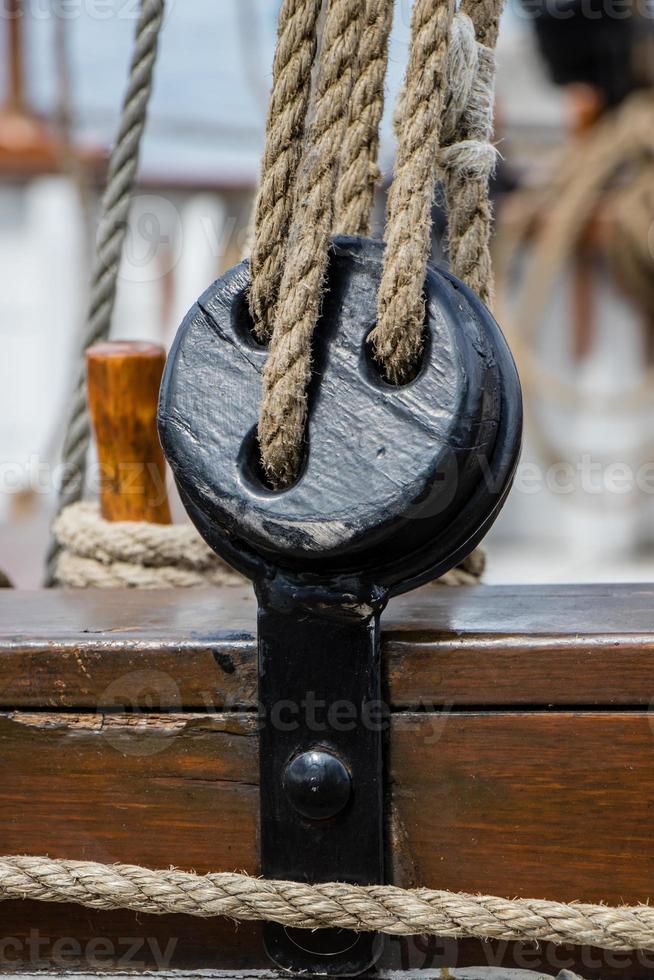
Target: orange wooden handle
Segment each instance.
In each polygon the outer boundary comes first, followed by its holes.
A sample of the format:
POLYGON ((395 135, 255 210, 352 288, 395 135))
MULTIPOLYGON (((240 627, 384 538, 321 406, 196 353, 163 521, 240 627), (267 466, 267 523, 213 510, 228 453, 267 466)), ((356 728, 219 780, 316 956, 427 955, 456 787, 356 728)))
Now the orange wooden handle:
POLYGON ((153 523, 171 523, 171 517, 165 482, 165 464, 157 433, 156 416, 159 387, 165 361, 165 350, 157 344, 127 341, 115 341, 97 344, 86 352, 88 402, 97 445, 100 470, 100 499, 102 516, 109 521, 145 521, 153 523))

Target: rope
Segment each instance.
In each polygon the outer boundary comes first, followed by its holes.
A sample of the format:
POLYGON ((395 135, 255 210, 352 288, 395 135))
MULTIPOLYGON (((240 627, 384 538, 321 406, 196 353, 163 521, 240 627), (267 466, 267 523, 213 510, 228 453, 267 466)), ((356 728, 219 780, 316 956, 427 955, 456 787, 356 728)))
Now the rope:
MULTIPOLYGON (((246 580, 222 561, 207 545, 192 525, 163 525, 144 522, 108 522, 101 517, 97 503, 79 502, 66 508, 55 521, 53 529, 60 547, 55 573, 56 583, 74 588, 152 588, 241 585, 246 580)), ((478 549, 436 582, 440 585, 477 585, 483 574, 485 563, 484 553, 478 549)))
MULTIPOLYGON (((287 487, 297 475, 303 449, 312 338, 319 315, 331 232, 368 233, 377 169, 376 162, 393 0, 329 0, 311 123, 300 151, 309 104, 310 70, 315 49, 311 32, 317 25, 317 11, 312 8, 309 24, 303 4, 303 32, 291 35, 305 57, 302 74, 296 70, 285 93, 286 102, 300 103, 293 128, 280 124, 281 72, 275 76, 261 183, 256 212, 250 303, 258 339, 271 342, 265 369, 259 433, 262 461, 272 487, 287 487), (276 172, 276 162, 283 149, 285 162, 276 172)), ((454 0, 414 0, 411 51, 398 112, 398 148, 394 178, 389 195, 385 261, 378 301, 378 322, 371 336, 379 364, 389 380, 399 383, 409 377, 421 351, 425 313, 423 287, 431 242, 431 208, 438 170, 445 180, 450 216, 450 246, 453 270, 487 301, 493 291, 489 249, 491 214, 488 202, 488 177, 495 164, 495 152, 491 144, 494 66, 493 52, 503 0, 469 3, 454 17, 454 0)), ((291 53, 286 49, 279 61, 286 63, 291 53)), ((280 23, 280 39, 285 36, 285 25, 280 23)))
POLYGON ((372 335, 377 357, 388 379, 398 383, 411 375, 421 350, 425 311, 422 291, 431 244, 431 216, 436 170, 443 174, 448 208, 450 260, 454 272, 488 303, 493 289, 490 253, 491 214, 488 198, 488 179, 495 165, 496 152, 489 142, 492 132, 495 65, 493 50, 480 42, 482 37, 497 42, 491 25, 499 20, 504 0, 466 5, 454 18, 451 4, 438 6, 417 0, 414 6, 410 62, 395 121, 399 145, 394 181, 389 195, 386 258, 379 298, 378 324, 372 335))
POLYGON ((262 342, 268 342, 272 334, 276 304, 286 256, 286 232, 291 222, 295 197, 295 184, 302 153, 302 144, 310 97, 311 75, 316 49, 316 30, 323 0, 283 0, 279 16, 277 45, 273 66, 273 81, 268 116, 260 185, 254 211, 256 232, 251 258, 251 284, 249 302, 257 337, 262 342))
POLYGON ((501 281, 507 285, 523 244, 541 213, 545 220, 537 236, 512 318, 521 329, 511 328, 511 343, 525 380, 530 387, 549 398, 554 397, 571 407, 584 405, 593 410, 600 408, 622 411, 646 405, 651 398, 652 379, 649 375, 632 393, 586 393, 536 362, 532 352, 536 335, 559 274, 573 254, 598 209, 602 210, 610 229, 602 244, 612 270, 625 289, 648 314, 654 309, 654 270, 649 235, 654 213, 654 197, 649 189, 654 179, 654 97, 650 91, 633 95, 623 106, 597 125, 581 145, 578 141, 558 166, 559 174, 551 190, 537 202, 537 207, 526 211, 516 233, 510 233, 507 225, 500 227, 496 250, 501 281))
POLYGON ((186 914, 199 917, 227 916, 239 920, 266 920, 297 928, 311 929, 331 927, 398 935, 433 934, 443 938, 476 938, 512 941, 567 943, 621 951, 654 950, 654 908, 647 905, 612 907, 579 903, 566 904, 541 900, 499 898, 425 889, 403 889, 389 885, 367 887, 340 883, 309 885, 295 882, 267 880, 229 873, 198 875, 173 869, 156 871, 129 865, 105 865, 82 861, 54 860, 42 857, 0 857, 0 900, 25 899, 48 902, 72 902, 91 909, 122 909, 151 914, 186 914))
POLYGON ((243 584, 243 578, 229 567, 208 547, 192 525, 163 525, 144 522, 110 522, 102 519, 96 504, 81 502, 68 507, 56 520, 53 529, 61 549, 54 574, 59 584, 77 588, 93 587, 102 588, 132 587, 141 588, 190 587, 208 585, 228 586, 243 584))
POLYGON ((339 234, 365 236, 369 234, 375 186, 380 176, 377 160, 379 148, 379 129, 384 107, 384 83, 387 66, 389 39, 393 16, 393 0, 366 0, 366 23, 359 45, 358 75, 351 92, 348 125, 341 154, 341 169, 337 188, 335 230, 339 234))
POLYGON ((463 0, 461 7, 461 12, 468 15, 474 23, 478 40, 481 45, 494 49, 497 43, 500 19, 505 5, 505 0, 467 0, 463 0))
POLYGON ((496 161, 496 151, 490 143, 493 129, 495 58, 493 50, 475 40, 475 28, 473 22, 464 12, 455 19, 452 51, 449 64, 449 89, 452 97, 450 116, 446 115, 443 136, 444 148, 440 156, 446 202, 449 216, 448 233, 450 264, 453 272, 469 286, 489 307, 492 301, 493 279, 490 245, 492 226, 492 215, 488 192, 488 182, 496 161), (468 81, 468 90, 460 91, 462 78, 468 81))
POLYGON ((654 319, 654 193, 654 159, 650 158, 639 173, 633 177, 628 186, 621 188, 610 195, 607 204, 607 221, 608 227, 605 242, 606 254, 610 267, 622 289, 647 316, 650 327, 654 319))
POLYGON ((365 28, 366 6, 359 0, 330 0, 325 20, 317 77, 314 113, 297 179, 295 205, 288 235, 287 249, 269 352, 263 371, 263 392, 258 431, 263 464, 273 486, 284 487, 292 483, 300 464, 306 415, 306 387, 311 373, 311 340, 318 317, 328 258, 328 244, 333 225, 334 201, 339 153, 345 135, 348 107, 353 85, 359 41, 365 28))
MULTIPOLYGON (((259 435, 264 465, 274 486, 289 485, 300 463, 306 413, 306 389, 311 369, 311 339, 318 316, 327 262, 329 237, 335 220, 343 231, 367 231, 377 171, 378 129, 383 107, 383 86, 393 8, 392 0, 329 0, 320 55, 313 116, 304 150, 302 146, 309 105, 320 0, 283 0, 261 183, 257 202, 250 302, 258 336, 265 341, 274 325, 265 372, 259 435), (338 166, 340 146, 344 146, 339 178, 338 166)), ((424 307, 422 293, 427 257, 435 163, 445 102, 443 94, 450 29, 454 11, 453 0, 441 0, 436 4, 415 0, 411 54, 401 105, 405 120, 400 131, 397 172, 390 199, 386 259, 380 299, 380 319, 374 334, 378 354, 390 378, 402 378, 420 348, 424 307)), ((163 12, 163 0, 143 0, 118 140, 110 161, 84 347, 108 335, 121 254, 163 12)), ((444 115, 449 142, 439 163, 460 182, 453 200, 453 222, 462 199, 461 181, 476 179, 476 204, 459 223, 463 240, 467 223, 478 217, 485 181, 495 155, 487 143, 492 95, 492 58, 484 76, 481 50, 471 49, 469 18, 462 13, 455 19, 448 79, 450 98, 444 115)), ((70 584, 155 584, 160 579, 195 584, 194 570, 173 567, 156 575, 147 562, 112 560, 75 553, 74 545, 61 563, 59 539, 54 534, 48 554, 48 585, 63 576, 70 584)), ((58 503, 58 514, 81 497, 90 429, 84 394, 84 373, 81 369, 64 447, 65 472, 58 503)), ((481 560, 475 555, 472 572, 463 566, 449 578, 473 576, 481 560)), ((476 21, 480 38, 492 30, 479 16, 476 21)), ((482 4, 485 18, 502 0, 482 4)), ((479 259, 478 276, 486 281, 490 273, 479 259)))
MULTIPOLYGON (((82 344, 84 350, 108 336, 116 293, 120 260, 127 229, 127 220, 139 158, 140 143, 145 124, 159 37, 164 11, 164 0, 142 0, 127 91, 125 96, 117 139, 109 161, 107 185, 103 199, 97 238, 97 253, 91 282, 89 306, 82 344)), ((57 513, 82 497, 87 453, 91 435, 86 396, 84 363, 81 358, 71 410, 63 445, 63 474, 57 502, 57 513)), ((53 585, 59 548, 57 541, 53 535, 47 555, 46 585, 53 585)))
POLYGON ((439 147, 447 65, 448 44, 454 12, 454 0, 415 0, 412 15, 412 36, 409 62, 400 99, 401 115, 398 136, 399 141, 393 182, 389 191, 386 233, 386 252, 378 299, 378 322, 371 335, 376 357, 390 382, 401 382, 407 378, 418 359, 421 350, 425 316, 423 288, 431 245, 431 211, 435 186, 435 170, 439 147))

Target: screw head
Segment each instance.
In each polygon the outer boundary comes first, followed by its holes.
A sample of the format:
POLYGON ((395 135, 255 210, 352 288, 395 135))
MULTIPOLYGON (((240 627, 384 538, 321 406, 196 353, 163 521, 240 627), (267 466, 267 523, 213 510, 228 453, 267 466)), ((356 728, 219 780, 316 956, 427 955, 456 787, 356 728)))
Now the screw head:
POLYGON ((345 808, 351 795, 352 783, 350 774, 343 762, 334 754, 323 749, 312 749, 297 756, 288 763, 284 775, 284 787, 293 806, 303 817, 313 820, 321 820, 336 816, 345 808))

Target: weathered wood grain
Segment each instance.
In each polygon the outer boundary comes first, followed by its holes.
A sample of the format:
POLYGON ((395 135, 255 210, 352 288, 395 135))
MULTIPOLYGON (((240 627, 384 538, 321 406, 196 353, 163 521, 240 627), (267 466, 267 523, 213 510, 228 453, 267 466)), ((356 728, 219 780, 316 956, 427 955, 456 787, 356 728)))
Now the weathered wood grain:
POLYGON ((102 516, 109 521, 141 521, 168 524, 171 520, 165 480, 165 465, 156 430, 156 416, 160 382, 167 354, 162 346, 138 341, 104 341, 86 350, 87 385, 89 408, 97 447, 100 476, 100 503, 102 516))
MULTIPOLYGON (((393 715, 389 754, 392 869, 395 882, 512 895, 617 903, 643 901, 653 896, 654 850, 649 827, 654 789, 654 733, 648 712, 509 712, 400 713, 393 715)), ((171 864, 200 871, 238 868, 257 874, 257 726, 253 714, 210 715, 190 713, 138 716, 119 714, 13 712, 0 717, 0 851, 143 863, 157 868, 171 864)), ((133 916, 12 902, 0 907, 4 933, 28 936, 30 927, 87 944, 92 936, 107 936, 116 949, 124 936, 153 937, 160 947, 140 950, 149 965, 170 936, 177 938, 172 965, 243 969, 265 965, 256 927, 165 917, 133 916)), ((397 966, 400 953, 415 966, 426 951, 411 944, 391 947, 387 957, 397 966)), ((475 961, 481 947, 461 944, 440 953, 475 961)), ((515 961, 506 949, 499 951, 506 966, 515 961)))
MULTIPOLYGON (((654 724, 649 710, 654 691, 654 587, 427 589, 392 603, 384 618, 384 677, 393 719, 388 741, 388 865, 396 883, 569 900, 635 902, 654 897, 654 848, 649 831, 654 793, 654 724)), ((28 853, 208 870, 258 870, 258 799, 254 604, 248 589, 166 592, 0 593, 0 853, 28 853)), ((99 954, 106 969, 125 969, 125 939, 141 941, 129 968, 252 970, 266 966, 257 925, 95 912, 70 907, 13 902, 0 905, 0 972, 20 968, 61 967, 61 939, 80 945, 77 966, 96 968, 99 954), (106 939, 110 952, 96 952, 96 939, 106 939)), ((653 976, 654 964, 639 956, 467 942, 451 945, 421 938, 389 943, 383 970, 478 965, 515 966, 555 975, 566 965, 588 980, 653 976)))
MULTIPOLYGON (((654 847, 650 825, 654 794, 654 721, 648 712, 510 712, 486 713, 394 714, 389 741, 390 800, 394 816, 393 879, 400 884, 554 899, 635 903, 654 897, 654 847)), ((256 716, 237 713, 141 715, 16 712, 0 716, 0 853, 47 853, 53 856, 195 869, 258 872, 257 837, 258 792, 256 716)))
MULTIPOLYGON (((654 692, 654 586, 577 586, 573 587, 483 587, 448 589, 430 587, 392 601, 384 617, 382 641, 387 698, 394 707, 465 706, 648 706, 654 692)), ((256 698, 255 639, 255 605, 249 587, 229 589, 146 592, 116 590, 36 593, 0 592, 0 707, 66 708, 129 707, 138 703, 133 673, 151 672, 150 705, 163 709, 183 707, 204 710, 254 706, 256 698)))

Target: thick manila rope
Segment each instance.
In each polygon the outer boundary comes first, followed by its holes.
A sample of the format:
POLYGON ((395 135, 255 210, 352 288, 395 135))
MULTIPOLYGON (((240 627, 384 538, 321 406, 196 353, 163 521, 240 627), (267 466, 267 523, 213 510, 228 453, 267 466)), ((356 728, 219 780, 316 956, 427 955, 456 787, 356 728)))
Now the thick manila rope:
POLYGON ((408 890, 389 885, 361 886, 339 883, 309 885, 295 882, 269 880, 233 873, 199 875, 172 869, 154 871, 131 865, 105 865, 84 861, 55 860, 44 857, 9 856, 0 859, 0 900, 27 899, 46 902, 70 902, 94 909, 122 909, 151 914, 186 914, 199 917, 227 916, 237 920, 270 920, 290 927, 309 929, 331 927, 398 935, 432 934, 442 938, 472 938, 582 945, 619 951, 654 950, 654 908, 647 905, 612 907, 582 903, 566 904, 544 900, 512 899, 457 893, 420 888, 408 890))
MULTIPOLYGON (((294 220, 289 238, 295 246, 295 271, 308 261, 308 292, 295 293, 292 275, 286 275, 286 303, 292 305, 286 335, 273 344, 267 374, 270 393, 276 390, 268 430, 282 455, 293 449, 282 482, 287 481, 299 459, 306 409, 305 385, 309 375, 311 335, 317 319, 331 223, 335 220, 344 232, 361 231, 372 206, 380 119, 383 109, 383 83, 393 6, 392 0, 369 0, 357 11, 352 0, 332 0, 327 19, 317 86, 317 102, 301 174, 300 198, 309 204, 294 220), (339 132, 343 134, 344 158, 332 207, 339 132), (295 379, 287 373, 292 365, 296 371, 295 379), (290 398, 294 412, 286 412, 290 398)), ((308 109, 311 70, 315 54, 315 39, 320 3, 306 0, 286 0, 282 7, 262 179, 257 205, 257 227, 272 244, 289 218, 289 203, 295 199, 299 151, 308 109), (267 226, 261 215, 274 213, 279 212, 267 226)), ((57 537, 49 560, 49 578, 75 587, 129 585, 152 588, 169 585, 225 584, 223 567, 200 571, 173 564, 150 566, 147 562, 100 558, 77 552, 75 543, 60 557, 57 537)), ((470 20, 461 13, 453 21, 448 82, 449 101, 445 113, 445 134, 452 139, 464 115, 480 116, 469 108, 480 102, 488 108, 493 101, 478 95, 478 61, 470 47, 470 20)), ((442 152, 450 155, 450 170, 472 172, 492 150, 486 142, 466 140, 462 146, 447 145, 442 152)), ((442 584, 472 584, 479 581, 484 565, 483 553, 475 553, 441 579, 442 584)), ((424 51, 410 63, 404 95, 412 97, 412 82, 430 65, 430 54, 424 51)), ((421 22, 428 38, 434 31, 434 22, 422 23, 414 9, 414 48, 420 48, 421 22)), ((283 256, 274 250, 261 260, 285 269, 283 256)), ((275 293, 275 276, 268 269, 265 289, 275 293)), ((451 21, 452 7, 443 5, 444 21, 451 21)), ((432 92, 442 105, 441 85, 435 85, 432 92)), ((433 176, 428 178, 429 195, 433 194, 433 176)), ((477 23, 477 34, 482 36, 485 28, 477 23)), ((268 328, 260 321, 261 338, 268 328)), ((442 70, 442 50, 436 60, 442 70)), ((500 8, 496 0, 485 7, 500 8)), ((186 526, 182 533, 195 533, 186 526)))
MULTIPOLYGON (((86 396, 86 381, 83 351, 109 335, 117 288, 118 275, 139 159, 140 148, 152 88, 153 70, 156 62, 159 36, 164 14, 164 0, 141 0, 141 5, 129 75, 116 142, 109 159, 107 185, 102 201, 95 260, 90 289, 90 296, 80 355, 80 363, 62 450, 62 479, 57 502, 57 514, 82 497, 91 432, 86 396)), ((60 547, 54 533, 51 538, 46 559, 46 585, 54 585, 60 547)))
POLYGON ((390 381, 401 382, 412 372, 421 352, 425 313, 423 287, 431 245, 431 213, 437 173, 444 177, 448 210, 449 244, 452 270, 488 303, 492 293, 490 250, 491 214, 488 199, 488 179, 495 165, 496 152, 491 143, 495 66, 493 50, 504 0, 493 0, 464 4, 455 17, 451 2, 437 5, 426 0, 414 0, 411 53, 405 81, 395 116, 398 150, 394 179, 389 193, 385 264, 379 298, 378 325, 371 336, 381 365, 390 381))
POLYGON ((191 524, 160 525, 146 522, 106 521, 101 517, 97 504, 80 502, 67 508, 55 521, 54 531, 61 549, 55 574, 58 584, 74 588, 114 588, 123 587, 146 588, 187 587, 207 585, 226 586, 243 584, 243 578, 219 558, 206 544, 191 524))
POLYGON ((260 183, 254 210, 255 234, 251 257, 251 283, 249 302, 257 337, 262 343, 270 340, 278 294, 286 257, 287 234, 294 208, 296 178, 302 155, 303 140, 311 90, 311 78, 317 44, 317 26, 323 0, 282 0, 279 16, 277 45, 273 65, 273 79, 268 114, 260 183))
POLYGON ((365 26, 366 5, 359 0, 330 0, 325 16, 312 117, 296 182, 295 201, 286 247, 286 253, 268 356, 264 366, 258 435, 264 466, 273 484, 280 489, 293 481, 301 461, 306 410, 306 390, 311 371, 311 341, 319 313, 328 260, 328 247, 334 219, 334 200, 340 152, 346 132, 348 109, 358 63, 358 45, 365 26))
MULTIPOLYGON (((296 202, 296 178, 305 147, 305 129, 311 94, 311 77, 317 45, 316 37, 323 0, 283 0, 279 15, 277 48, 273 68, 273 76, 259 191, 255 202, 249 302, 256 335, 261 342, 269 342, 272 335, 280 286, 286 257, 288 234, 296 202)), ((375 182, 377 178, 378 128, 383 111, 388 42, 393 14, 393 0, 366 0, 357 54, 356 78, 347 107, 348 124, 342 149, 335 208, 335 227, 343 234, 367 234, 375 182)))
POLYGON ((479 37, 488 35, 463 10, 454 20, 448 71, 448 104, 443 125, 443 146, 439 159, 443 180, 448 217, 448 242, 450 265, 454 274, 463 281, 490 307, 493 299, 493 275, 490 246, 492 227, 492 214, 488 191, 489 178, 496 165, 496 151, 491 142, 493 130, 495 64, 494 49, 480 42, 479 37))
POLYGON ((431 248, 431 218, 445 94, 449 42, 454 12, 454 0, 414 0, 409 61, 399 103, 398 144, 394 174, 388 197, 384 264, 378 299, 378 320, 370 338, 376 357, 389 381, 395 383, 404 381, 418 359, 422 347, 425 316, 424 285, 427 263, 431 248))
POLYGON ((358 73, 351 92, 348 125, 341 153, 340 170, 336 195, 334 228, 337 234, 367 236, 370 232, 370 224, 373 208, 375 187, 380 177, 377 161, 379 149, 379 128, 384 109, 384 87, 387 68, 389 38, 393 19, 393 0, 366 0, 366 20, 358 51, 358 73))
MULTIPOLYGON (((55 574, 58 584, 74 588, 154 588, 243 585, 245 579, 220 559, 207 545, 192 525, 163 525, 144 522, 108 522, 101 517, 98 505, 90 502, 79 502, 67 508, 55 521, 54 529, 60 548, 55 574)), ((477 584, 483 573, 485 562, 483 553, 478 549, 433 584, 452 586, 477 584)))
MULTIPOLYGON (((455 270, 487 299, 492 287, 488 244, 491 218, 487 197, 488 176, 494 165, 495 152, 490 143, 494 65, 492 51, 482 40, 494 43, 503 0, 469 5, 472 18, 462 11, 455 19, 453 0, 414 0, 411 51, 404 87, 399 102, 398 153, 389 198, 384 271, 379 296, 379 317, 372 338, 379 363, 390 381, 405 380, 420 353, 424 320, 423 286, 430 246, 432 204, 436 178, 440 169, 451 189, 451 236, 455 270), (458 57, 466 36, 465 21, 476 30, 474 73, 467 60, 458 57), (448 64, 451 42, 454 69, 448 64)), ((311 341, 320 310, 330 231, 367 230, 374 186, 379 121, 383 107, 383 78, 392 12, 392 0, 367 0, 361 48, 355 65, 351 49, 346 52, 350 23, 346 0, 332 0, 328 6, 312 124, 306 136, 300 174, 287 195, 293 214, 283 264, 282 286, 265 314, 251 298, 251 308, 259 338, 273 332, 264 378, 259 434, 263 464, 273 485, 281 488, 294 480, 301 457, 306 419, 306 389, 311 369, 311 341), (362 114, 358 123, 343 98, 349 87, 349 101, 362 114), (335 57, 341 57, 342 77, 334 78, 335 57), (334 23, 343 35, 327 30, 334 23), (335 185, 336 166, 340 162, 340 177, 335 185)), ((257 282, 264 273, 253 263, 253 293, 276 293, 270 275, 264 286, 257 282)), ((255 241, 268 236, 257 211, 255 241)), ((276 139, 271 116, 267 136, 267 147, 276 139)))

